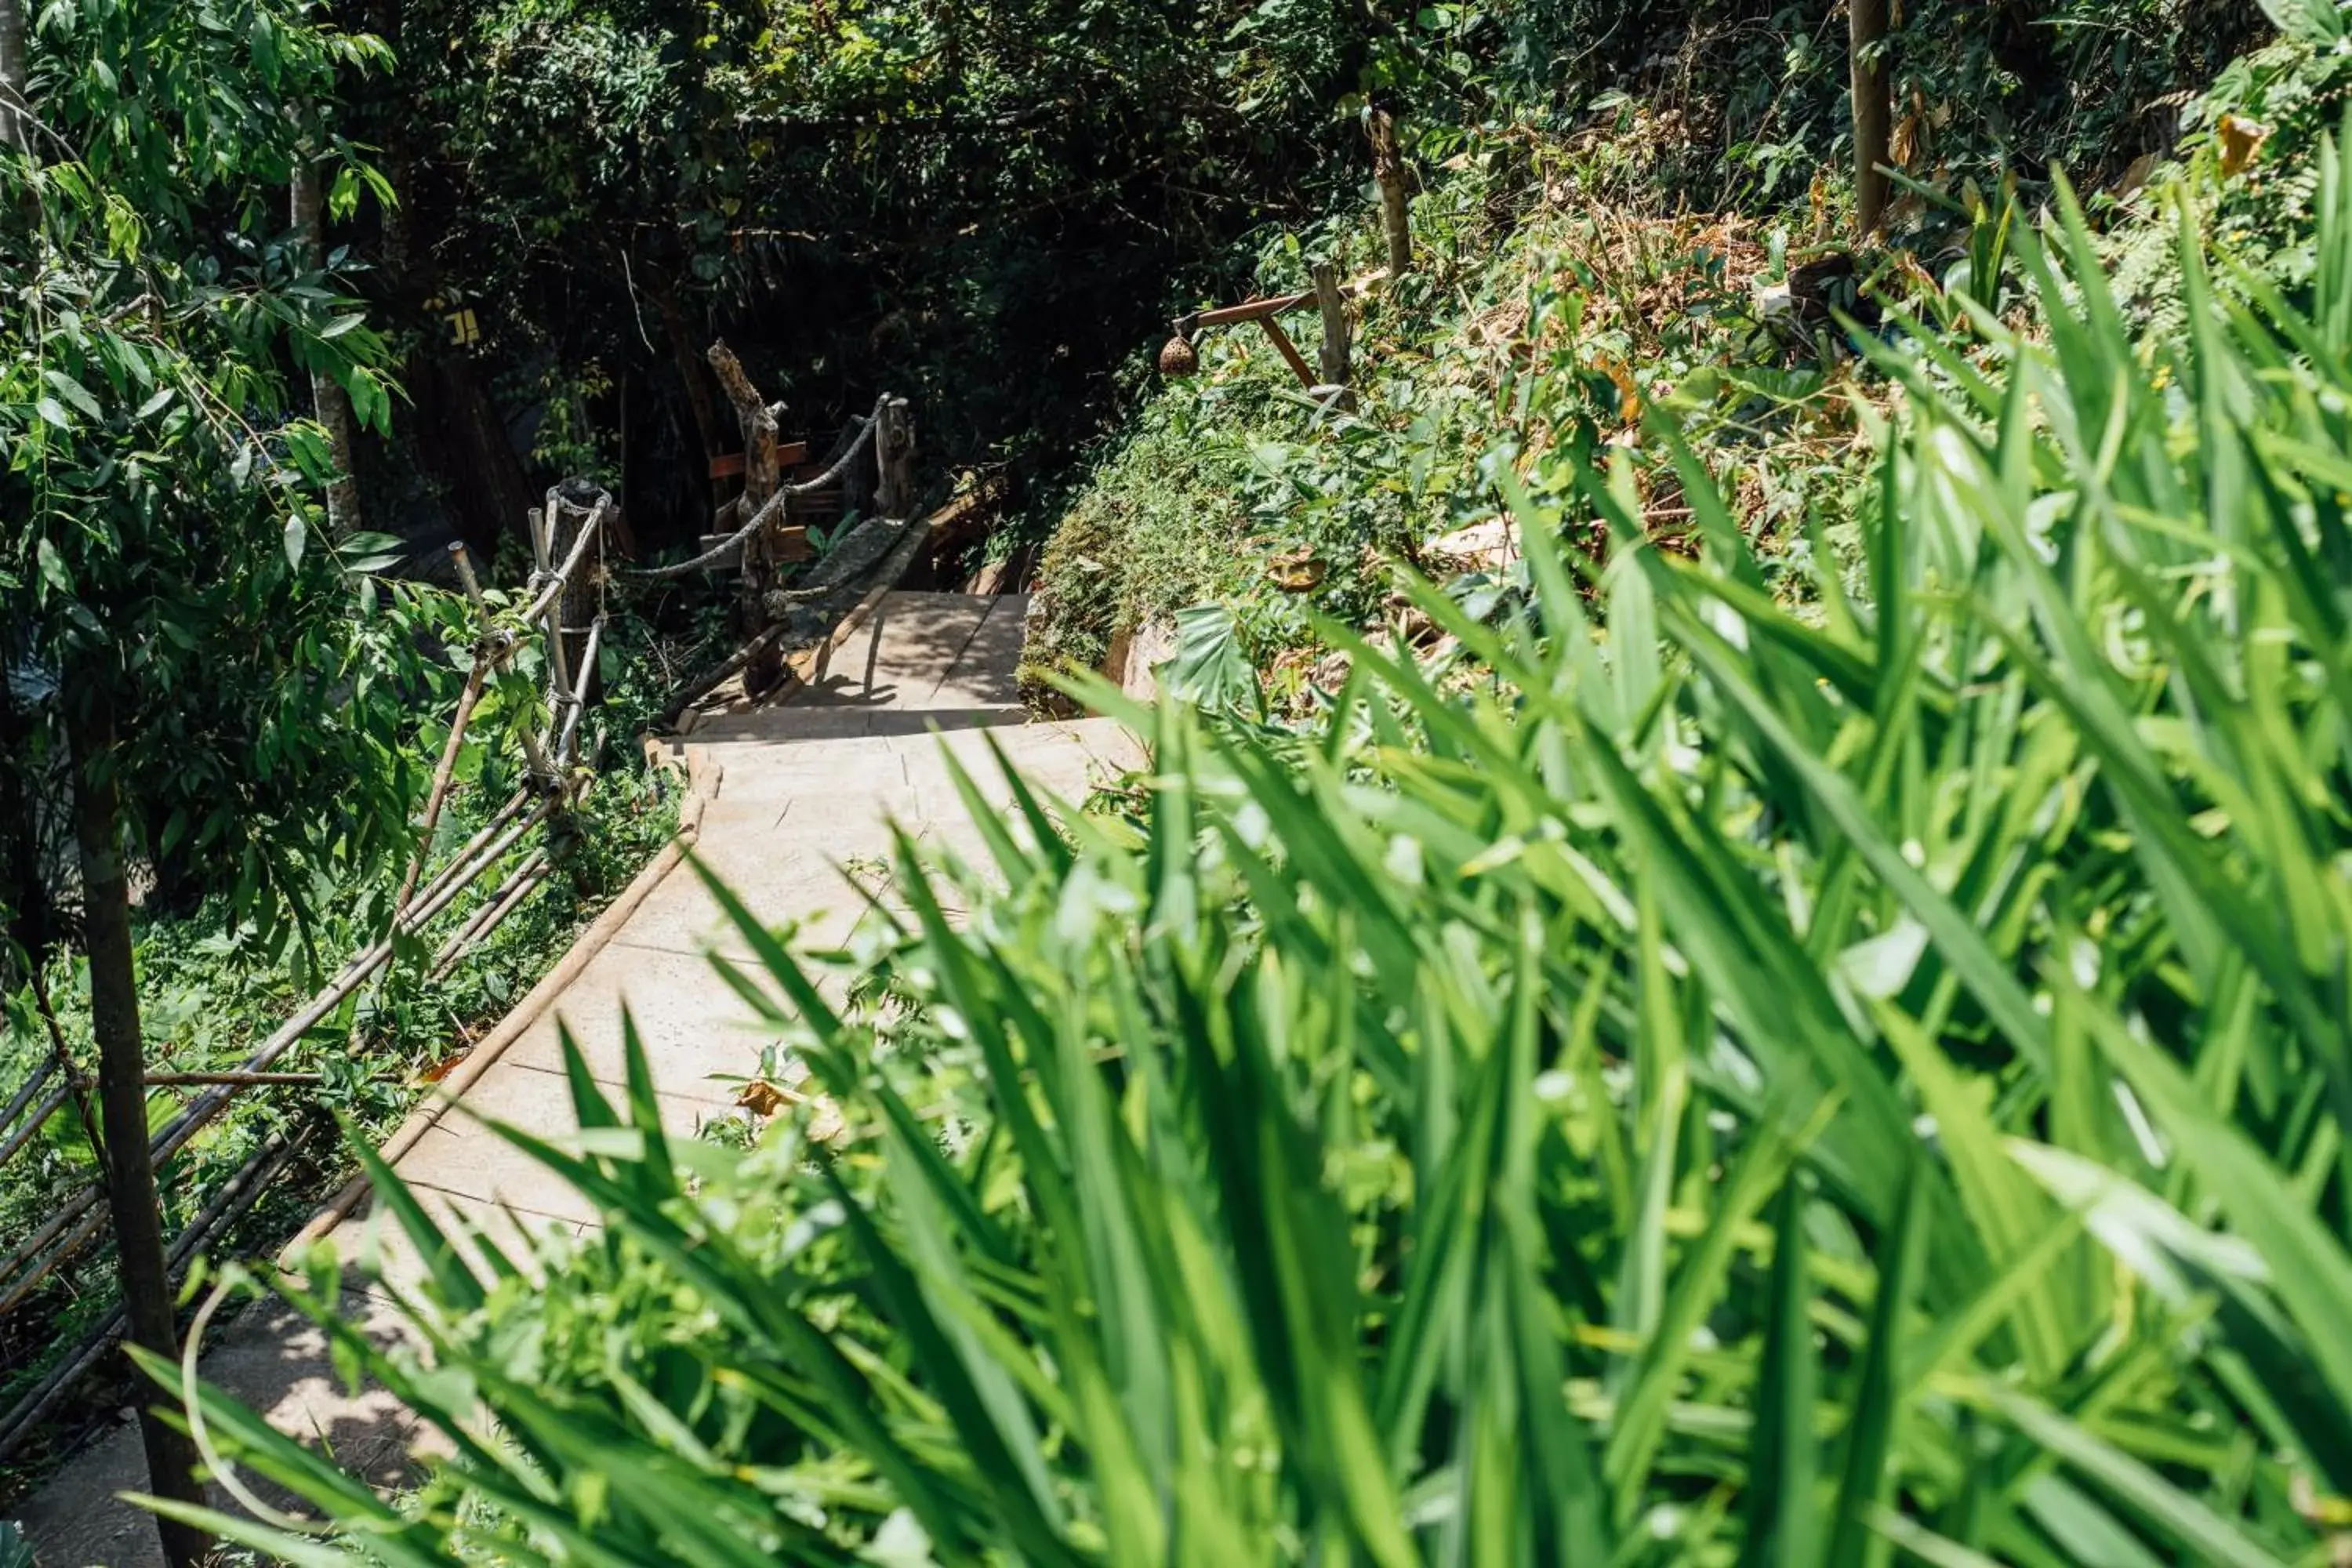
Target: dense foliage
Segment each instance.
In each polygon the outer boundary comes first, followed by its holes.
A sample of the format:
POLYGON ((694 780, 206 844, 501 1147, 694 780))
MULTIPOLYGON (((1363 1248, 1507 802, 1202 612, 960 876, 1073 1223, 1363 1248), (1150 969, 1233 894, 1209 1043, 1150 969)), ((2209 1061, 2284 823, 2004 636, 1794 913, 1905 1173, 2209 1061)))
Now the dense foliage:
MULTIPOLYGON (((65 707, 104 700, 121 719, 115 768, 160 867, 201 889, 210 870, 265 927, 281 908, 300 915, 322 864, 383 852, 412 787, 396 739, 400 704, 346 699, 402 667, 402 641, 353 625, 344 568, 366 563, 366 542, 324 540, 314 489, 331 468, 318 426, 292 412, 288 365, 323 369, 379 424, 388 416, 383 343, 286 232, 284 184, 314 135, 306 105, 332 91, 339 72, 382 58, 371 44, 315 26, 299 6, 259 3, 181 6, 110 1, 44 9, 34 36, 32 94, 40 112, 30 157, 0 159, 0 194, 17 219, 1 230, 0 441, 8 460, 0 479, 0 588, 8 600, 0 632, 16 734, 2 766, 19 802, 47 796, 65 707)), ((42 896, 42 867, 30 856, 16 864, 0 900, 19 912, 42 896)))
MULTIPOLYGON (((307 0, 74 0, 21 13, 30 35, 0 70, 0 89, 28 106, 0 143, 0 1406, 13 1418, 26 1397, 130 1296, 134 1335, 165 1341, 173 1313, 154 1227, 176 1234, 275 1133, 310 1145, 240 1241, 268 1243, 341 1163, 328 1110, 378 1126, 414 1096, 412 1077, 532 980, 588 907, 618 886, 674 819, 654 782, 632 773, 590 797, 553 855, 562 874, 477 963, 428 973, 446 930, 403 940, 394 974, 334 1014, 278 1064, 324 1078, 315 1091, 243 1100, 149 1175, 146 1137, 206 1090, 148 1085, 145 1072, 230 1070, 353 953, 382 940, 478 626, 457 595, 383 576, 405 552, 383 534, 335 533, 322 501, 339 462, 312 401, 337 388, 372 430, 391 425, 393 352, 345 281, 348 253, 316 248, 292 190, 308 178, 336 221, 356 220, 390 193, 338 127, 337 100, 390 58, 379 40, 338 30, 307 0), (112 1225, 95 1247, 72 1201, 104 1185, 112 1225), (145 1258, 148 1290, 120 1289, 145 1258), (83 1225, 51 1247, 61 1212, 83 1225)), ((453 849, 520 780, 512 731, 545 719, 526 649, 477 707, 438 850, 453 849)), ((473 914, 525 850, 457 904, 473 914)), ((624 679, 625 723, 654 705, 624 679)), ((605 645, 617 658, 644 642, 634 627, 605 645)))
MULTIPOLYGON (((824 438, 886 386, 913 397, 933 471, 1003 462, 1022 479, 1037 525, 1133 388, 1114 374, 1178 308, 1238 293, 1274 229, 1300 230, 1350 205, 1369 168, 1359 116, 1374 100, 1402 115, 1410 161, 1431 184, 1465 130, 1568 131, 1601 114, 1616 154, 1649 192, 1708 208, 1842 207, 1849 160, 1843 11, 1830 5, 1706 0, 1639 7, 1572 0, 1423 5, 1372 0, 1225 3, 855 0, 716 6, 677 0, 435 0, 362 8, 404 65, 353 98, 355 133, 376 145, 404 205, 352 235, 406 345, 415 423, 364 463, 380 519, 406 531, 450 516, 480 545, 507 530, 538 484, 591 468, 624 497, 648 548, 684 543, 705 526, 707 458, 736 449, 733 424, 703 381, 701 349, 723 334, 790 412, 788 434, 824 438), (467 309, 481 336, 468 342, 449 320, 467 309)), ((1900 7, 1887 43, 1900 166, 1948 187, 2068 167, 2090 188, 2172 144, 2181 97, 2255 39, 2264 17, 2254 2, 1928 1, 1900 7)))
MULTIPOLYGON (((578 1077, 579 1146, 542 1148, 608 1215, 547 1289, 386 1195, 436 1267, 421 1310, 437 1371, 350 1341, 322 1267, 304 1300, 459 1451, 415 1499, 380 1500, 217 1401, 213 1426, 257 1468, 329 1506, 349 1539, 272 1550, 404 1561, 1579 1561, 2053 1563, 2312 1558, 2344 1522, 2352 1379, 2324 1315, 2346 1292, 2345 639, 2352 219, 2334 145, 2347 25, 2335 0, 1914 0, 1884 39, 1905 193, 1889 247, 1846 260, 1890 325, 1764 310, 1844 225, 1852 157, 1841 7, 1767 0, 1172 3, 1169 0, 370 0, 329 16, 309 0, 61 0, 39 7, 0 160, 0 904, 58 999, 16 995, 0 1065, 99 1039, 110 1150, 143 1147, 146 1058, 215 1066, 383 921, 471 617, 450 595, 370 578, 452 518, 494 564, 544 481, 584 473, 619 491, 647 549, 698 536, 736 433, 702 359, 722 333, 812 438, 886 388, 916 397, 930 478, 981 462, 1067 477, 1139 386, 1135 360, 1170 312, 1340 261, 1360 309, 1358 407, 1310 411, 1260 348, 1212 343, 1200 385, 1155 400, 1046 550, 1039 688, 1184 605, 1155 755, 1108 815, 1023 814, 985 868, 904 866, 916 916, 881 950, 767 957, 740 984, 819 1071, 851 1137, 820 1143, 789 1117, 743 1152, 678 1144, 578 1077), (1367 110, 1402 116, 1420 260, 1389 276, 1355 216, 1367 110), (321 493, 347 456, 337 388, 359 420, 367 534, 331 538, 321 493), (79 894, 87 967, 47 957, 79 894), (123 850, 152 885, 134 954, 123 850), (305 177, 347 244, 318 244, 305 177)), ((462 1023, 492 1009, 667 818, 637 787, 599 793, 572 886, 446 980, 402 968, 289 1057, 364 1126, 462 1023)), ((160 1233, 282 1121, 264 1107, 221 1121, 153 1185, 59 1117, 0 1202, 0 1237, 102 1172, 141 1341, 173 1345, 160 1233)), ((606 646, 629 658, 696 641, 712 607, 668 588, 606 646)), ((489 739, 460 751, 459 836, 512 774, 489 739)), ((539 712, 516 668, 482 715, 491 733, 539 712)), ((632 712, 660 695, 642 667, 613 682, 632 712)), ((159 1486, 188 1468, 151 1422, 159 1486)))
MULTIPOLYGON (((961 463, 1011 454, 1098 418, 1103 374, 1156 310, 1166 275, 1210 260, 1269 210, 1302 215, 1328 184, 1328 154, 1356 133, 1340 116, 1370 58, 1366 16, 1349 7, 1185 4, 917 4, 896 0, 718 7, 668 1, 437 0, 387 9, 381 25, 408 68, 360 107, 407 203, 381 237, 384 285, 444 340, 438 310, 475 305, 484 339, 463 351, 420 342, 415 383, 428 425, 459 399, 445 374, 499 369, 498 402, 535 428, 542 458, 587 458, 630 480, 626 500, 647 543, 675 542, 703 518, 681 500, 701 492, 706 458, 738 448, 731 417, 713 405, 700 355, 714 334, 742 347, 758 381, 791 404, 790 433, 824 437, 885 387, 913 397, 931 455, 961 463), (604 433, 568 447, 544 439, 557 426, 604 433)), ((470 477, 420 448, 427 471, 455 491, 470 477)))
MULTIPOLYGON (((1119 708, 1153 740, 1153 767, 1109 815, 976 812, 991 861, 943 865, 903 846, 899 934, 873 954, 798 954, 743 917, 759 964, 726 973, 816 1071, 848 1130, 820 1142, 790 1113, 747 1153, 665 1138, 639 1052, 620 1106, 575 1067, 576 1145, 508 1135, 580 1186, 607 1226, 529 1261, 440 1231, 381 1173, 383 1195, 431 1266, 415 1311, 434 1371, 341 1325, 328 1258, 296 1299, 457 1449, 413 1499, 382 1500, 222 1399, 203 1405, 215 1442, 337 1517, 344 1546, 373 1561, 731 1562, 1587 1562, 2011 1563, 2313 1561, 2342 1521, 2352 1389, 2336 1321, 2352 1277, 2345 1244, 2347 721, 2352 718, 2344 412, 2352 385, 2352 159, 2326 145, 2308 288, 2214 268, 2185 189, 2168 197, 2188 333, 2134 337, 2075 205, 2014 244, 2042 327, 1976 313, 1964 345, 1929 333, 1871 351, 1909 405, 1881 443, 1853 560, 1810 556, 1801 612, 1771 593, 1717 484, 1661 416, 1694 519, 1689 556, 1649 540, 1629 463, 1563 447, 1493 465, 1527 553, 1506 593, 1466 603, 1416 583, 1412 598, 1454 641, 1429 658, 1328 627, 1351 674, 1309 725, 1119 708), (1590 521, 1613 541, 1605 567, 1567 547, 1590 521)), ((217 1527, 301 1562, 336 1552, 226 1519, 217 1527)))

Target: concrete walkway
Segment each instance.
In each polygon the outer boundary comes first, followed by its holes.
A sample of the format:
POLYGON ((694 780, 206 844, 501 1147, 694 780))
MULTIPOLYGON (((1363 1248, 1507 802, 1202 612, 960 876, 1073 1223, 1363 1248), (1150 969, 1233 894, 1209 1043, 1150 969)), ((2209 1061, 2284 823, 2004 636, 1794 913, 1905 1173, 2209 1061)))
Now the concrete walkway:
MULTIPOLYGON (((954 752, 995 804, 1009 802, 980 731, 990 728, 1032 784, 1070 799, 1138 758, 1125 732, 1108 721, 1027 723, 1013 686, 1026 598, 893 593, 834 655, 820 679, 782 706, 709 716, 686 739, 719 766, 696 849, 766 923, 795 922, 804 942, 830 944, 849 936, 865 906, 841 873, 888 855, 891 822, 974 857, 979 837, 951 784, 942 752, 954 752)), ((654 1067, 665 1125, 685 1135, 736 1110, 736 1081, 755 1072, 770 1037, 709 970, 707 953, 750 954, 690 868, 667 876, 542 1015, 462 1095, 463 1113, 445 1114, 397 1161, 396 1168, 437 1217, 467 1220, 509 1243, 520 1229, 582 1231, 598 1223, 593 1206, 479 1125, 479 1115, 557 1136, 575 1131, 562 1070, 558 1027, 568 1026, 600 1081, 622 1084, 621 1011, 630 1009, 654 1067)), ((319 1335, 293 1313, 259 1305, 215 1334, 205 1370, 292 1434, 322 1441, 344 1465, 390 1486, 409 1471, 417 1446, 416 1424, 385 1394, 346 1395, 334 1383, 319 1335)), ((46 1568, 159 1563, 151 1522, 111 1494, 145 1484, 135 1426, 126 1421, 81 1455, 29 1501, 22 1519, 46 1568)), ((332 1232, 345 1258, 364 1257, 394 1281, 411 1276, 416 1263, 396 1232, 362 1212, 332 1232)), ((379 1337, 397 1333, 397 1314, 364 1284, 351 1296, 351 1315, 379 1337)))

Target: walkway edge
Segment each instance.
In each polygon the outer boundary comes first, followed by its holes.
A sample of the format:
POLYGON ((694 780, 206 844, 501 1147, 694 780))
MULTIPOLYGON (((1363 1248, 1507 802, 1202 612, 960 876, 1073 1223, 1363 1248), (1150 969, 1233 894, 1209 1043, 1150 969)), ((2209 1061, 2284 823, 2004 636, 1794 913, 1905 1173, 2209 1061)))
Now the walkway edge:
MULTIPOLYGON (((563 956, 377 1148, 377 1155, 390 1167, 407 1152, 440 1119, 559 998, 587 963, 611 942, 644 901, 680 862, 698 838, 705 806, 717 795, 724 770, 700 748, 686 750, 688 790, 678 826, 663 848, 577 938, 563 956)), ((278 1253, 280 1268, 297 1269, 302 1253, 349 1217, 372 1190, 364 1173, 351 1179, 278 1253)))

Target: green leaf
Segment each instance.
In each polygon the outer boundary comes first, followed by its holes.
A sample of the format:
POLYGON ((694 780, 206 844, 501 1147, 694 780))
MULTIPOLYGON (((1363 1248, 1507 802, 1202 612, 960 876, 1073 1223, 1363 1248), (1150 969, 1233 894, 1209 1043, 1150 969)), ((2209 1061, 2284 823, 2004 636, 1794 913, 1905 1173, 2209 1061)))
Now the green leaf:
POLYGON ((102 418, 102 410, 96 399, 80 382, 55 368, 44 372, 45 379, 68 402, 93 419, 102 418))
POLYGON ((70 595, 73 591, 73 579, 60 552, 45 534, 37 542, 36 552, 37 566, 45 593, 52 592, 61 595, 70 595))
POLYGON ((2308 44, 2333 45, 2345 37, 2345 20, 2334 0, 2257 0, 2262 9, 2273 25, 2288 37, 2308 44))
POLYGON ((307 540, 307 525, 299 510, 288 515, 282 533, 282 546, 289 568, 299 569, 307 540))
POLYGON ((1830 1568, 1858 1568, 1869 1559, 1873 1540, 1869 1522, 1892 1489, 1894 1477, 1889 1473, 1900 1409, 1905 1317, 1927 1240, 1927 1178, 1916 1156, 1901 1176, 1902 1193, 1895 1207, 1895 1223, 1875 1251, 1882 1263, 1864 1357, 1851 1399, 1842 1479, 1831 1519, 1832 1531, 1822 1561, 1830 1568))
POLYGON ((2191 1551, 2194 1561, 2233 1568, 2285 1568, 2284 1560, 2263 1549, 2205 1505, 2166 1480, 2157 1470, 2127 1455, 2040 1403, 1994 1384, 1979 1385, 1985 1401, 2042 1447, 2053 1451, 2191 1551))
POLYGON ((1783 1182, 1776 1224, 1769 1303, 1743 1505, 1745 1535, 1738 1568, 1814 1568, 1819 1523, 1813 1494, 1818 1460, 1814 1403, 1819 1373, 1807 1308, 1811 1298, 1806 1279, 1803 1218, 1806 1198, 1793 1172, 1783 1182))
POLYGON ((1235 713, 1254 720, 1263 717, 1263 702, 1256 673, 1239 644, 1237 626, 1230 609, 1219 605, 1198 605, 1177 612, 1175 650, 1163 674, 1163 689, 1179 700, 1193 703, 1207 711, 1235 713))

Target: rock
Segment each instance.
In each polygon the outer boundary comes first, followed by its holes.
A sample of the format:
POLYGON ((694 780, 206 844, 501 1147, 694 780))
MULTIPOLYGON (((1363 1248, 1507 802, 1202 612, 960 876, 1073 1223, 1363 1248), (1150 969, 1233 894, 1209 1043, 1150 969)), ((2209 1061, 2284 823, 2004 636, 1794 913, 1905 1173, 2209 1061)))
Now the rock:
POLYGON ((1510 521, 1499 516, 1456 531, 1437 539, 1423 552, 1433 561, 1457 572, 1498 570, 1517 557, 1516 531, 1510 521))
POLYGON ((1129 697, 1146 702, 1156 701, 1158 693, 1157 668, 1174 657, 1177 635, 1174 621, 1163 617, 1146 621, 1122 637, 1123 649, 1115 642, 1114 648, 1119 655, 1115 664, 1105 671, 1129 697))

